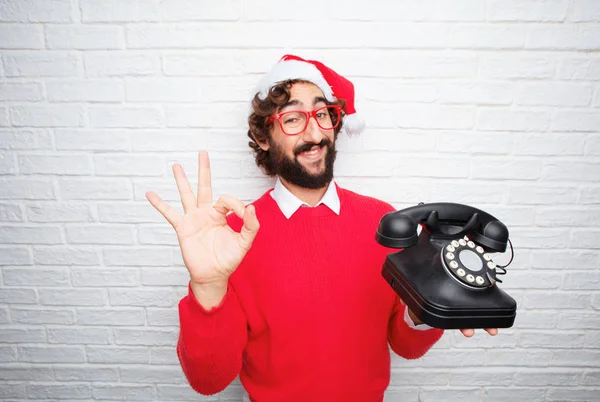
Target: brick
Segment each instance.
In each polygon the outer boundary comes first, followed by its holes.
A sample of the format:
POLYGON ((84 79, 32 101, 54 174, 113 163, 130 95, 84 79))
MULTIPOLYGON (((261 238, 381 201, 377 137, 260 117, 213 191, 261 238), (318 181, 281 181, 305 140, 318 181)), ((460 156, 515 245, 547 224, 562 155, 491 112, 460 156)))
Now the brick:
POLYGON ((515 103, 519 105, 564 106, 584 106, 589 105, 592 97, 592 86, 584 84, 564 83, 531 83, 529 84, 523 84, 519 89, 515 98, 515 103))
POLYGON ((224 103, 212 103, 208 104, 199 104, 192 106, 165 106, 167 127, 193 127, 216 128, 232 128, 247 125, 247 120, 248 104, 224 103))
MULTIPOLYGON (((207 149, 205 134, 196 130, 179 129, 177 130, 169 130, 173 135, 177 137, 177 141, 173 141, 173 137, 165 135, 164 130, 137 130, 130 134, 130 140, 133 152, 144 152, 153 151, 168 152, 177 151, 188 152, 194 149, 207 149)), ((211 156, 211 165, 213 160, 211 156)))
POLYGON ((565 270, 574 268, 579 269, 595 269, 600 264, 597 253, 592 251, 576 250, 562 250, 558 251, 548 250, 534 250, 532 257, 532 268, 557 269, 565 270))
POLYGON ((161 110, 157 107, 135 106, 90 106, 88 110, 90 123, 90 127, 123 128, 140 128, 161 127, 164 119, 161 110))
POLYGON ((441 87, 439 97, 441 103, 454 104, 498 105, 507 105, 512 103, 514 91, 513 87, 504 83, 479 83, 444 83, 441 87))
MULTIPOLYGON (((540 332, 539 331, 533 332, 522 331, 519 335, 519 340, 518 347, 527 348, 537 348, 560 349, 564 349, 568 348, 573 349, 578 349, 583 347, 584 335, 583 333, 575 333, 571 332, 565 333, 561 333, 556 331, 540 332)), ((524 381, 520 381, 519 385, 543 385, 541 384, 528 384, 524 381)))
POLYGON ((25 366, 17 365, 6 365, 1 367, 0 368, 0 379, 12 381, 53 381, 54 379, 52 368, 38 367, 30 365, 25 366))
MULTIPOLYGON (((0 149, 23 150, 48 150, 53 149, 52 141, 49 130, 45 129, 26 129, 13 128, 9 129, 0 129, 0 149)), ((27 94, 27 90, 23 91, 27 94)))
POLYGON ((582 385, 592 386, 600 383, 600 371, 591 371, 587 372, 584 372, 583 375, 581 382, 582 385))
POLYGON ((541 178, 546 181, 576 181, 583 182, 588 181, 595 182, 600 175, 600 163, 589 162, 585 161, 552 160, 543 163, 541 174, 541 178))
POLYGON ((177 305, 180 298, 173 290, 167 289, 154 289, 134 290, 128 289, 124 290, 116 289, 109 289, 109 295, 110 305, 115 306, 128 306, 151 307, 173 307, 177 305))
POLYGON ((586 185, 580 187, 578 200, 579 204, 596 204, 600 198, 600 187, 592 186, 584 186, 586 185))
POLYGON ((551 129, 553 131, 564 131, 595 132, 600 131, 600 116, 597 112, 563 111, 558 111, 554 113, 551 129))
POLYGON ((466 132, 448 132, 446 133, 440 133, 438 144, 438 150, 443 152, 454 153, 471 153, 479 155, 484 154, 507 154, 510 150, 512 146, 512 133, 479 133, 475 134, 466 132))
POLYGON ((100 25, 97 26, 84 24, 85 25, 46 25, 45 29, 46 45, 48 49, 74 49, 78 50, 99 49, 120 49, 124 47, 124 35, 123 28, 118 26, 100 25))
MULTIPOLYGON (((174 346, 176 343, 178 335, 178 330, 170 329, 136 329, 114 328, 114 342, 118 345, 133 345, 156 346, 174 346)), ((130 382, 139 382, 134 380, 130 380, 130 382)), ((163 383, 166 381, 158 381, 163 383)), ((125 382, 124 378, 121 379, 125 382)))
MULTIPOLYGON (((474 203, 484 203, 496 198, 502 193, 502 189, 495 185, 461 182, 453 180, 449 180, 446 182, 437 182, 435 186, 431 191, 431 200, 445 200, 445 202, 455 202, 470 205, 474 203)), ((394 186, 391 191, 394 191, 399 187, 394 186)))
MULTIPOLYGON (((565 329, 577 329, 581 330, 588 329, 600 329, 600 322, 598 319, 598 314, 596 313, 563 312, 560 315, 558 323, 558 328, 565 329)), ((596 278, 596 289, 600 289, 600 280, 596 278)))
POLYGON ((600 209, 584 208, 574 208, 565 207, 561 208, 539 208, 536 213, 536 225, 542 227, 587 226, 600 226, 600 209))
POLYGON ((551 205, 564 204, 575 204, 577 197, 576 187, 568 186, 538 186, 511 184, 508 193, 508 201, 511 205, 518 204, 523 204, 542 205, 547 204, 551 205))
MULTIPOLYGON (((442 158, 421 158, 419 163, 416 158, 407 157, 396 161, 393 173, 395 175, 409 177, 447 177, 464 178, 468 176, 468 161, 463 159, 446 157, 442 158), (434 173, 436 170, 438 173, 434 173)), ((385 176, 386 173, 389 174, 389 170, 384 167, 394 165, 382 157, 380 160, 382 161, 377 170, 381 176, 385 176)), ((354 175, 359 175, 353 170, 348 173, 354 175)))
POLYGON ((597 331, 587 330, 585 334, 585 337, 584 346, 588 348, 593 348, 598 349, 600 344, 600 331, 597 331))
POLYGON ((14 157, 12 153, 6 153, 0 152, 0 174, 14 174, 16 173, 16 169, 15 167, 16 165, 14 157))
MULTIPOLYGON (((413 3, 402 2, 386 4, 386 8, 383 14, 380 9, 367 3, 358 3, 352 7, 347 8, 331 5, 331 9, 327 8, 323 18, 327 18, 333 15, 337 18, 345 20, 377 20, 412 21, 481 21, 485 19, 485 12, 484 5, 477 1, 469 0, 460 0, 451 5, 444 1, 436 0, 426 0, 413 3)), ((270 19, 275 18, 281 18, 281 14, 276 11, 277 2, 272 0, 264 10, 257 9, 251 10, 249 6, 244 8, 244 16, 249 14, 254 18, 270 19)), ((310 19, 317 18, 310 10, 298 11, 302 17, 310 19)), ((317 7, 326 6, 317 2, 317 7)))
POLYGON ((165 218, 150 205, 147 203, 137 205, 135 204, 100 203, 98 205, 98 216, 100 222, 125 223, 163 223, 165 218))
POLYGON ((76 127, 84 125, 84 111, 81 105, 54 105, 45 106, 32 106, 28 105, 14 106, 10 108, 11 118, 12 124, 16 126, 39 127, 76 127))
POLYGON ((29 248, 23 247, 0 247, 0 265, 31 265, 33 262, 32 254, 29 248))
POLYGON ((579 22, 585 22, 600 21, 600 6, 597 1, 591 0, 573 0, 569 13, 568 21, 579 22))
POLYGON ((161 74, 161 60, 158 54, 151 52, 141 52, 129 50, 125 51, 112 51, 108 52, 96 51, 88 51, 83 55, 83 59, 86 76, 91 77, 135 76, 157 75, 161 74))
POLYGON ((86 346, 86 352, 89 363, 114 364, 148 364, 150 361, 150 349, 145 347, 125 347, 103 346, 86 346))
POLYGON ((600 290, 600 272, 567 272, 565 276, 562 288, 568 290, 600 290))
POLYGON ((471 24, 454 24, 448 32, 447 45, 452 48, 477 49, 520 49, 524 47, 526 38, 526 26, 489 24, 485 25, 471 24))
POLYGON ((113 175, 124 176, 122 175, 151 176, 162 176, 164 173, 164 159, 160 156, 132 155, 116 155, 104 154, 104 155, 94 155, 95 174, 100 176, 113 175))
POLYGON ((141 367, 120 367, 121 380, 122 382, 135 383, 149 383, 153 384, 157 383, 166 384, 186 384, 187 382, 180 367, 152 367, 145 366, 141 367))
POLYGON ((11 315, 13 322, 25 324, 49 324, 70 325, 75 323, 75 315, 73 311, 61 309, 61 310, 21 308, 11 308, 11 315))
MULTIPOLYGON (((178 326, 179 324, 178 312, 177 309, 171 308, 147 308, 146 310, 148 325, 153 326, 178 326)), ((189 273, 188 276, 189 279, 189 273)))
POLYGON ((500 157, 475 157, 471 159, 470 170, 470 177, 478 179, 505 179, 528 180, 534 180, 540 178, 540 162, 536 160, 499 158, 500 157))
POLYGON ((550 123, 550 116, 547 112, 541 111, 535 111, 482 108, 478 112, 476 119, 476 128, 480 130, 495 131, 545 131, 550 123))
POLYGON ((569 5, 569 1, 565 0, 536 0, 530 1, 508 0, 493 0, 488 7, 488 17, 491 21, 532 22, 553 22, 564 21, 569 5))
POLYGON ((482 329, 476 329, 476 335, 470 338, 465 337, 460 331, 452 331, 451 336, 451 343, 452 347, 462 350, 464 349, 481 348, 489 349, 490 348, 514 348, 517 344, 517 334, 509 332, 512 330, 503 328, 499 330, 499 335, 495 336, 491 336, 482 329))
POLYGON ((77 365, 72 367, 55 367, 54 372, 55 376, 58 381, 78 381, 101 382, 118 382, 118 372, 117 368, 99 367, 90 367, 88 366, 83 369, 77 365))
POLYGON ((100 306, 105 304, 106 298, 106 294, 104 290, 96 289, 80 289, 65 288, 61 289, 39 289, 40 304, 45 305, 68 306, 100 306))
POLYGON ((109 344, 110 333, 108 328, 94 328, 47 328, 48 339, 48 343, 63 344, 109 344))
POLYGON ((159 269, 150 268, 141 270, 142 276, 142 284, 146 286, 186 286, 189 281, 189 273, 185 269, 183 270, 178 268, 172 269, 159 269))
POLYGON ((48 100, 54 102, 122 102, 125 98, 125 92, 123 83, 119 80, 115 79, 96 79, 92 80, 62 80, 50 81, 46 83, 48 100))
POLYGON ((24 214, 20 204, 0 203, 0 222, 24 222, 24 214))
POLYGON ((519 54, 496 55, 492 54, 482 56, 481 65, 481 77, 488 79, 507 79, 511 80, 518 79, 536 79, 553 78, 555 69, 555 61, 549 58, 538 57, 534 56, 523 56, 519 54))
MULTIPOLYGON (((29 328, 25 327, 17 327, 13 328, 5 326, 0 328, 0 337, 3 343, 41 343, 46 341, 46 333, 44 329, 32 327, 29 328)), ((18 301, 11 300, 10 303, 18 303, 18 301)))
POLYGON ((576 350, 569 349, 559 350, 557 349, 552 352, 552 358, 547 360, 546 363, 552 366, 571 366, 579 368, 586 367, 597 367, 597 363, 600 358, 600 352, 595 350, 586 350, 582 349, 576 350))
MULTIPOLYGON (((475 371, 462 369, 461 371, 454 370, 450 373, 449 386, 463 386, 467 384, 471 386, 481 386, 486 388, 490 383, 490 378, 493 378, 493 384, 497 386, 503 385, 508 386, 512 385, 512 378, 514 374, 514 370, 506 371, 502 371, 498 369, 493 371, 485 371, 480 369, 475 371)), ((422 374, 427 377, 431 374, 427 372, 422 374)), ((421 379, 420 376, 416 378, 418 382, 421 379)), ((447 384, 439 384, 443 386, 447 384)))
POLYGON ((473 127, 474 119, 474 112, 471 108, 456 106, 421 105, 393 107, 391 106, 384 107, 378 106, 371 109, 365 104, 365 113, 373 119, 373 127, 389 128, 394 127, 409 128, 432 129, 468 129, 473 127), (393 108, 394 112, 386 116, 393 108))
POLYGON ((56 148, 59 150, 73 150, 116 151, 129 151, 131 147, 129 136, 124 133, 123 130, 105 130, 83 129, 56 129, 55 134, 56 148))
POLYGON ((558 310, 571 309, 585 309, 591 307, 591 300, 590 295, 566 292, 553 292, 549 294, 547 292, 537 293, 530 292, 524 296, 523 307, 529 309, 554 309, 558 310))
POLYGON ((27 384, 27 397, 33 399, 45 399, 49 398, 68 399, 84 399, 92 397, 91 396, 90 384, 27 384))
POLYGON ((548 366, 549 361, 552 357, 552 352, 548 350, 529 350, 525 349, 511 350, 497 350, 491 349, 485 351, 485 365, 490 366, 514 366, 521 367, 525 366, 540 367, 548 366))
POLYGON ((527 38, 526 48, 531 49, 571 50, 596 50, 600 49, 600 43, 597 39, 600 35, 600 27, 593 24, 574 24, 538 26, 532 27, 527 38))
POLYGON ((59 227, 11 227, 5 226, 0 228, 0 242, 8 244, 59 244, 63 243, 61 231, 59 227))
POLYGON ((480 389, 476 388, 459 387, 447 388, 441 388, 435 389, 431 387, 421 387, 419 395, 419 399, 425 402, 438 401, 459 400, 464 402, 479 401, 480 389))
POLYGON ((70 0, 44 0, 40 1, 34 0, 22 0, 15 2, 8 0, 0 0, 0 21, 13 22, 53 22, 66 23, 71 22, 72 4, 70 0))
POLYGON ((26 209, 28 220, 32 222, 41 222, 45 223, 52 222, 87 222, 92 220, 89 206, 85 204, 80 204, 72 202, 62 202, 59 204, 53 204, 41 203, 29 204, 26 209))
POLYGON ((539 270, 534 276, 529 272, 519 272, 515 270, 511 270, 507 276, 501 278, 503 282, 502 287, 508 289, 555 289, 559 287, 562 282, 563 276, 561 273, 553 273, 555 272, 548 273, 546 272, 542 274, 539 270))
POLYGON ((595 93, 594 99, 592 101, 592 105, 598 107, 600 106, 600 89, 597 89, 595 93))
MULTIPOLYGON (((159 10, 163 20, 171 22, 178 21, 189 21, 232 20, 234 21, 240 19, 242 15, 242 3, 238 0, 227 0, 220 3, 218 7, 200 6, 192 0, 167 0, 159 3, 159 10)), ((262 8, 266 8, 264 4, 262 8)))
POLYGON ((119 245, 134 244, 135 229, 133 227, 113 225, 96 225, 94 226, 87 225, 83 226, 69 226, 65 227, 67 242, 73 244, 119 244, 119 245))
POLYGON ((554 229, 542 228, 538 229, 526 228, 515 228, 511 230, 511 239, 513 244, 517 244, 522 248, 537 248, 546 249, 563 248, 567 247, 569 230, 565 229, 554 229))
POLYGON ((3 398, 26 398, 26 384, 3 384, 0 389, 2 393, 3 398))
POLYGON ((81 0, 82 21, 87 22, 128 22, 155 21, 159 21, 159 12, 156 0, 135 0, 124 3, 118 0, 81 0))
POLYGON ((137 230, 137 243, 143 245, 160 245, 177 246, 178 244, 177 237, 172 227, 163 225, 159 226, 142 225, 138 225, 137 230))
POLYGON ((145 401, 154 400, 155 396, 154 385, 124 385, 116 384, 104 385, 94 384, 92 388, 92 394, 95 399, 119 399, 145 401))
POLYGON ((162 54, 163 71, 166 76, 237 76, 244 73, 243 58, 239 53, 221 49, 205 49, 201 50, 191 50, 183 53, 168 51, 162 54))
POLYGON ((83 363, 85 360, 84 351, 82 347, 67 346, 43 345, 45 346, 19 346, 18 349, 20 361, 34 363, 83 363))
POLYGON ((9 77, 56 77, 77 76, 78 74, 80 60, 79 55, 74 53, 53 51, 39 51, 35 52, 4 52, 3 58, 5 74, 9 77))
MULTIPOLYGON (((437 99, 438 88, 436 84, 422 83, 407 83, 401 80, 395 79, 381 79, 368 77, 368 78, 359 77, 353 80, 355 87, 362 89, 364 99, 379 102, 422 102, 429 103, 433 102, 437 99)), ((454 102, 450 99, 447 103, 467 103, 469 102, 461 102, 462 98, 454 102)))
POLYGON ((58 154, 50 155, 22 154, 18 158, 19 165, 19 169, 22 174, 44 174, 67 175, 93 175, 93 169, 92 162, 87 155, 58 154))
POLYGON ((59 181, 60 192, 63 200, 92 200, 96 201, 109 200, 130 200, 132 196, 132 189, 130 180, 115 178, 61 178, 59 181))
MULTIPOLYGON (((8 82, 10 83, 0 83, 0 101, 39 101, 43 99, 43 89, 41 83, 30 82, 16 83, 8 82)), ((10 132, 2 132, 0 136, 3 137, 10 135, 10 132)), ((12 135, 15 136, 16 133, 12 135)))
POLYGON ((152 347, 151 350, 151 364, 160 365, 179 365, 180 363, 176 352, 170 347, 152 347))
POLYGON ((585 58, 580 57, 578 58, 567 58, 563 59, 558 62, 557 75, 558 79, 575 80, 579 80, 596 81, 600 80, 600 59, 591 57, 585 58))
POLYGON ((505 387, 499 388, 487 387, 483 391, 483 396, 485 401, 501 401, 520 400, 539 401, 544 400, 545 392, 545 388, 532 388, 518 387, 520 388, 512 387, 511 388, 505 387))
POLYGON ((590 229, 580 230, 582 229, 573 229, 571 237, 570 246, 573 247, 587 249, 597 249, 600 239, 600 230, 590 229))
POLYGON ((70 277, 68 269, 65 267, 39 267, 29 267, 25 268, 21 267, 6 267, 2 270, 4 286, 43 286, 47 287, 56 286, 66 286, 70 285, 70 277))
POLYGON ((399 386, 414 386, 437 385, 443 386, 448 384, 449 373, 442 370, 429 370, 420 372, 415 370, 392 369, 391 381, 389 385, 392 387, 399 386))
POLYGON ((161 79, 153 78, 126 78, 126 84, 127 100, 134 102, 171 102, 176 103, 191 102, 247 102, 255 83, 247 77, 229 77, 227 78, 213 78, 209 79, 195 78, 165 78, 161 79))
POLYGON ((8 308, 4 307, 2 308, 0 308, 0 324, 6 324, 10 322, 9 312, 8 308))
POLYGON ((128 269, 122 268, 114 269, 102 267, 74 267, 71 269, 73 285, 77 287, 111 287, 134 286, 139 286, 141 283, 139 270, 135 269, 128 269))
POLYGON ((585 147, 585 152, 584 150, 585 155, 600 155, 600 137, 596 136, 591 136, 586 140, 585 147))
POLYGON ((596 399, 600 393, 600 387, 596 387, 590 388, 576 387, 578 388, 569 387, 571 388, 548 388, 546 392, 546 401, 592 401, 596 399))
POLYGON ((9 109, 6 107, 0 107, 0 127, 7 127, 11 126, 9 115, 9 109))
POLYGON ((34 263, 42 265, 98 265, 100 262, 98 251, 87 247, 47 247, 39 246, 34 248, 34 263))
POLYGON ((526 134, 520 135, 518 140, 514 144, 514 153, 517 155, 550 155, 554 156, 565 155, 583 155, 586 142, 585 135, 572 133, 566 134, 551 134, 546 133, 542 134, 526 134))
POLYGON ((97 325, 120 326, 130 326, 145 325, 145 314, 143 308, 133 309, 100 309, 78 308, 77 311, 77 324, 84 325, 97 325))

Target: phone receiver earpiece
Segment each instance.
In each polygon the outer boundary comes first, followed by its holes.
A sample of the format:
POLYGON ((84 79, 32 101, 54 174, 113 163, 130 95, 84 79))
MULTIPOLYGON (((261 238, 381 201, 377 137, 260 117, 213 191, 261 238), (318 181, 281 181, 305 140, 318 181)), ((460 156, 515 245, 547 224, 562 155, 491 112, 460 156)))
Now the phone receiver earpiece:
POLYGON ((406 248, 414 245, 418 242, 417 227, 418 223, 408 215, 396 213, 387 213, 380 221, 376 234, 376 238, 377 242, 387 247, 396 248, 406 248))
POLYGON ((492 220, 483 227, 480 234, 478 230, 470 234, 471 239, 476 242, 497 252, 504 252, 506 249, 509 233, 507 228, 500 220, 492 220))

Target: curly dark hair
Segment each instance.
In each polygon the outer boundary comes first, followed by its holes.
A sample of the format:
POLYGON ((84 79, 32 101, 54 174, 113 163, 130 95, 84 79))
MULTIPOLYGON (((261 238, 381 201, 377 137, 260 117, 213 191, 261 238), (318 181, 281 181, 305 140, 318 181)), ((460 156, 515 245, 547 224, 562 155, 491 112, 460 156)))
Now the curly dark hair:
MULTIPOLYGON (((252 101, 253 112, 248 119, 249 128, 248 133, 250 140, 248 144, 253 151, 257 166, 261 168, 266 175, 271 176, 276 176, 272 162, 269 156, 269 150, 265 151, 260 148, 259 143, 264 143, 270 140, 270 133, 274 123, 267 124, 268 118, 279 110, 280 107, 289 101, 291 95, 290 92, 292 86, 297 83, 311 83, 308 81, 296 79, 297 80, 287 80, 276 84, 270 89, 266 99, 260 99, 258 94, 255 95, 252 101)), ((327 105, 340 105, 342 108, 340 119, 344 116, 344 109, 346 103, 344 99, 339 99, 334 102, 325 101, 327 105)), ((334 130, 335 138, 342 128, 342 120, 334 130)), ((336 116, 332 116, 333 123, 336 124, 336 116)))

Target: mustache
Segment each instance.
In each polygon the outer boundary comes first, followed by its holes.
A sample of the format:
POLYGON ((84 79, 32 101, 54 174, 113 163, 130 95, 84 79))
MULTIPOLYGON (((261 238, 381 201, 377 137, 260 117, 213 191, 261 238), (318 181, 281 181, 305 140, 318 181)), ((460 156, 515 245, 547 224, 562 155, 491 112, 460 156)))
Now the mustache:
POLYGON ((323 138, 318 144, 316 143, 307 143, 300 146, 294 150, 294 155, 296 156, 303 152, 308 151, 315 146, 321 147, 326 146, 329 148, 332 144, 331 140, 327 138, 323 138))

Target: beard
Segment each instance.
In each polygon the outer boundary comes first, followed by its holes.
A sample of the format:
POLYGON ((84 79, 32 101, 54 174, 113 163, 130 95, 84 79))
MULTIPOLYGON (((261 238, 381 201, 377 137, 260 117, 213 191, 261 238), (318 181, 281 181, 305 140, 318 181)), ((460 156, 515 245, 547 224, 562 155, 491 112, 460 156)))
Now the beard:
POLYGON ((287 156, 282 148, 273 141, 270 146, 269 158, 272 164, 275 174, 292 184, 305 188, 314 189, 322 188, 328 185, 333 179, 333 166, 336 156, 335 144, 327 138, 323 138, 321 142, 317 144, 313 143, 307 143, 294 149, 294 158, 292 159, 287 156), (315 145, 319 147, 327 147, 322 173, 312 174, 298 161, 298 155, 303 152, 311 149, 315 145))

